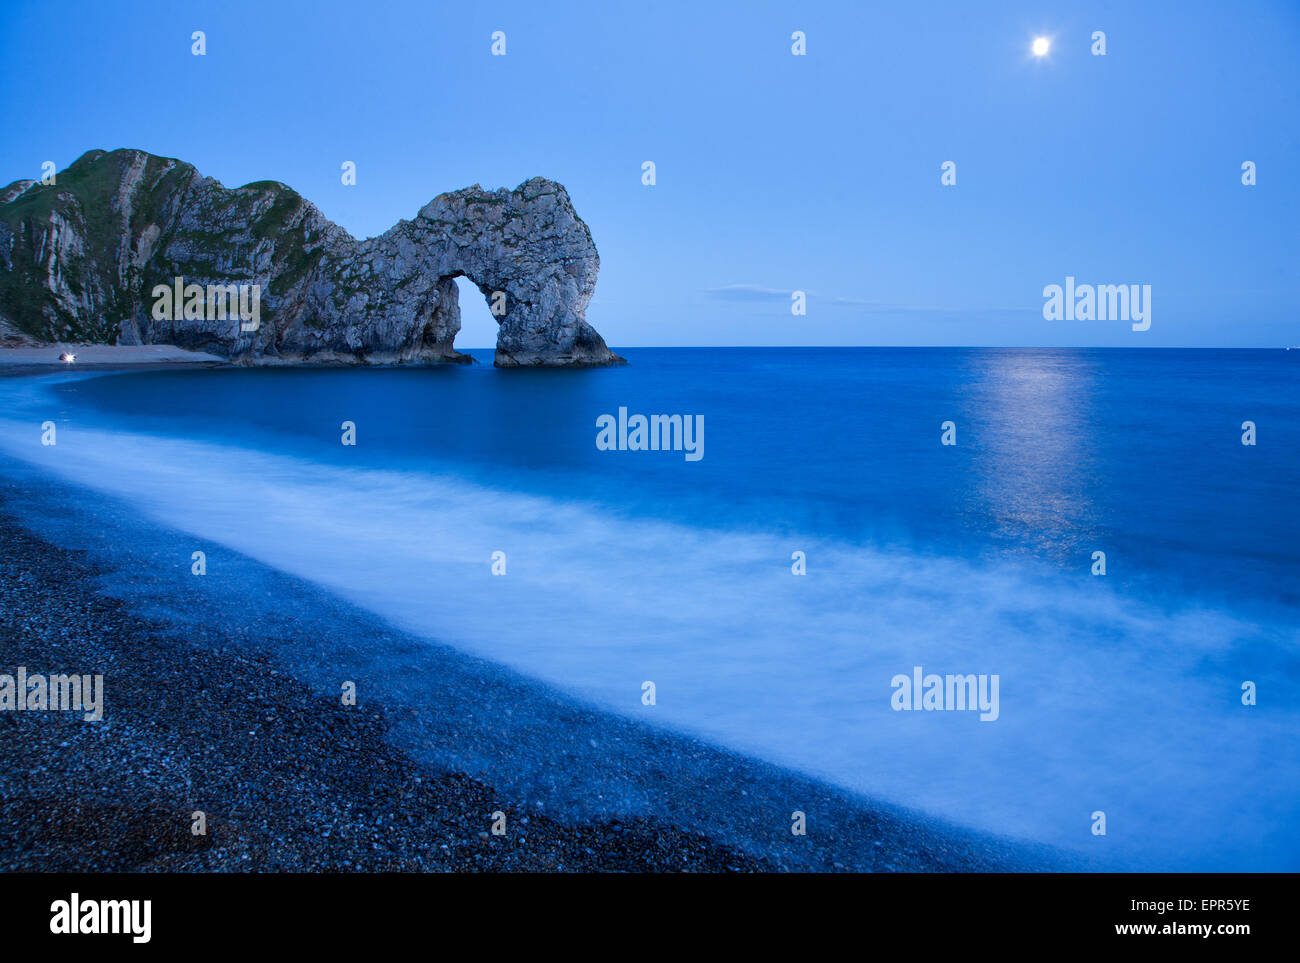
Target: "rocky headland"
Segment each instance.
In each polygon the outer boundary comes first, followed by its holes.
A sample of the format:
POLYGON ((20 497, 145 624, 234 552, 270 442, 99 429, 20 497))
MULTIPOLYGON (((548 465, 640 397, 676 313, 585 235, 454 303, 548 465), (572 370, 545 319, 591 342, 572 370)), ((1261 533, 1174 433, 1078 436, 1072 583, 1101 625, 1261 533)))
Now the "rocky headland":
POLYGON ((250 365, 320 363, 376 364, 468 361, 453 345, 461 320, 455 278, 465 276, 481 290, 500 325, 495 356, 498 367, 621 364, 584 317, 600 269, 597 248, 562 185, 538 176, 512 190, 472 187, 440 195, 381 235, 358 241, 290 187, 266 180, 231 189, 181 161, 126 149, 88 152, 48 183, 22 179, 0 190, 0 338, 10 344, 71 343, 171 345, 250 365))

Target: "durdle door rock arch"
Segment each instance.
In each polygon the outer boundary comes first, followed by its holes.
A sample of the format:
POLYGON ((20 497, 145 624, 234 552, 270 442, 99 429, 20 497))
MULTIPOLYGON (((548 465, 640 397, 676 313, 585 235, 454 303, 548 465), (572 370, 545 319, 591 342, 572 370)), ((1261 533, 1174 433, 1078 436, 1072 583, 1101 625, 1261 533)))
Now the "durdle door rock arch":
POLYGON ((48 341, 167 344, 210 352, 249 365, 317 363, 391 364, 470 360, 453 347, 461 324, 456 277, 465 276, 482 291, 500 325, 494 362, 500 367, 622 364, 584 317, 599 272, 599 254, 563 185, 537 176, 512 190, 472 187, 439 196, 380 236, 357 241, 293 190, 276 182, 259 182, 230 190, 183 162, 134 150, 87 152, 49 184, 19 180, 0 191, 0 322, 5 336, 48 341), (241 323, 235 299, 257 292, 257 320, 241 323), (183 277, 182 298, 158 298, 160 286, 172 287, 183 277))

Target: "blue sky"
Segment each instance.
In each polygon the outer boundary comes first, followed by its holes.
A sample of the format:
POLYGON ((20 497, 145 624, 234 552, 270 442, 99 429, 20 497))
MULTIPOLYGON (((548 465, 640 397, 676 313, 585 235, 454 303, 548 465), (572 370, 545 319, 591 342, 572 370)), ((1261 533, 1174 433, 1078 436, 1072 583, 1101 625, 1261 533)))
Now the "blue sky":
MULTIPOLYGON (((1295 298, 1300 261, 1300 3, 1196 3, 555 3, 310 2, 6 3, 0 38, 0 182, 37 176, 45 159, 64 167, 88 148, 135 147, 184 159, 230 186, 271 178, 295 187, 356 236, 376 235, 441 192, 468 185, 513 186, 538 173, 565 183, 600 248, 603 268, 588 318, 612 345, 822 344, 1228 346, 1300 344, 1295 298), (1042 288, 1069 275, 1083 283, 1152 285, 1152 329, 1143 333, 1117 321, 1044 321, 1042 288), (808 292, 807 316, 792 316, 790 291, 808 292), (342 161, 357 162, 357 186, 340 184, 342 161), (190 54, 192 31, 206 31, 207 56, 190 54), (1106 31, 1107 56, 1091 55, 1092 31, 1106 31), (1029 55, 1034 36, 1053 39, 1045 59, 1029 55), (792 31, 806 32, 807 56, 791 55, 792 31), (957 164, 957 186, 940 185, 940 165, 957 164), (506 32, 506 57, 490 55, 494 30, 506 32), (1258 184, 1242 186, 1241 163, 1256 162, 1258 184), (656 186, 640 183, 644 160, 657 164, 656 186)), ((493 325, 485 305, 465 294, 463 348, 491 343, 493 325)))

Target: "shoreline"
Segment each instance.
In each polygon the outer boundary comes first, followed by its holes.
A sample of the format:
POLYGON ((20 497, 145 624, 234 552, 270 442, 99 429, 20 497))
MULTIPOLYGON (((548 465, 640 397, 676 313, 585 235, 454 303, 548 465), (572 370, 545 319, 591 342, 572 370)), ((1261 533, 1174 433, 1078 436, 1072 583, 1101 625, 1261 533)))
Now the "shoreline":
POLYGON ((0 633, 10 639, 0 671, 104 673, 105 721, 82 723, 80 713, 0 712, 0 724, 14 737, 0 742, 0 868, 9 870, 310 871, 1018 871, 1086 868, 1082 857, 981 833, 853 795, 741 754, 585 705, 511 670, 403 632, 311 585, 211 543, 155 526, 121 503, 0 460, 0 633), (221 576, 195 580, 188 570, 193 547, 221 560, 221 576), (359 707, 340 706, 338 679, 357 680, 359 707), (795 838, 789 830, 792 809, 806 811, 810 834, 795 838), (190 834, 190 813, 207 812, 208 837, 190 834), (507 836, 490 836, 491 813, 507 813, 507 836))
POLYGON ((0 537, 6 562, 0 569, 0 630, 7 639, 5 668, 105 674, 105 719, 87 724, 79 712, 0 712, 0 872, 345 871, 677 871, 734 872, 770 869, 763 861, 650 819, 569 825, 518 805, 464 774, 419 767, 384 739, 390 722, 383 707, 345 708, 313 693, 264 658, 200 650, 162 625, 133 615, 125 604, 83 586, 96 569, 78 554, 43 541, 15 522, 0 498, 0 537), (507 835, 491 837, 491 813, 507 813, 507 835), (191 832, 194 812, 206 813, 207 834, 191 832), (180 679, 195 681, 198 690, 187 698, 173 686, 180 679))
MULTIPOLYGON (((26 344, 0 344, 0 377, 39 375, 61 370, 74 372, 88 370, 98 373, 162 370, 222 368, 237 369, 307 369, 336 370, 362 368, 392 369, 409 368, 435 368, 447 366, 483 364, 469 353, 475 350, 495 350, 467 348, 455 357, 401 361, 395 357, 361 360, 345 357, 289 358, 268 358, 255 363, 235 362, 220 356, 164 344, 142 345, 112 345, 59 342, 40 345, 26 344), (64 362, 59 356, 66 351, 75 355, 75 362, 64 362)), ((581 365, 567 365, 558 367, 590 367, 581 365)))
POLYGON ((162 366, 208 367, 227 366, 230 362, 218 356, 168 345, 111 345, 56 342, 47 344, 0 347, 0 374, 37 372, 47 370, 92 368, 99 370, 151 368, 162 366), (59 355, 70 351, 77 359, 71 363, 61 361, 59 355))

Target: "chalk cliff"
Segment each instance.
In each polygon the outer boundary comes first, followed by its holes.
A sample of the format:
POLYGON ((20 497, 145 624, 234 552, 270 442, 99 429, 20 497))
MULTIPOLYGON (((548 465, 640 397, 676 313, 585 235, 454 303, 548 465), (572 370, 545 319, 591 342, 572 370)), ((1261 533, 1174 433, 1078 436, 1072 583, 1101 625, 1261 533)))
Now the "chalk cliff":
POLYGON ((455 278, 464 275, 484 293, 500 324, 494 363, 500 366, 604 365, 622 362, 584 318, 600 267, 597 249, 562 185, 538 176, 511 190, 473 187, 437 196, 416 214, 375 238, 355 240, 291 188, 266 180, 230 190, 183 162, 135 150, 89 151, 47 185, 21 180, 0 190, 0 328, 8 338, 172 345, 211 352, 245 364, 434 362, 469 360, 452 346, 461 323, 455 278), (179 277, 208 291, 232 285, 257 286, 261 298, 257 324, 242 323, 237 312, 161 310, 154 289, 179 277))

